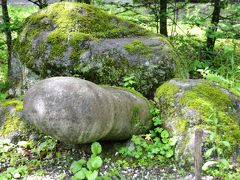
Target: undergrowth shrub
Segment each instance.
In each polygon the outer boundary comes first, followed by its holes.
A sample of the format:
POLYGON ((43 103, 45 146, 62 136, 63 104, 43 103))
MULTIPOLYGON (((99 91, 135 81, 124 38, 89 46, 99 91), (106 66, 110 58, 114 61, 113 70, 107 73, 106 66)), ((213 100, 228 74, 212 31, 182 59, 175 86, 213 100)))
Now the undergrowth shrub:
POLYGON ((169 162, 174 155, 174 147, 176 143, 175 139, 170 137, 170 135, 168 131, 162 127, 162 121, 160 117, 160 113, 159 109, 153 106, 150 111, 153 117, 152 119, 154 126, 153 130, 150 130, 149 134, 141 135, 134 135, 131 140, 132 145, 131 145, 127 147, 122 147, 119 152, 124 156, 126 157, 130 157, 135 162, 139 165, 161 164, 165 164, 169 163, 169 162))

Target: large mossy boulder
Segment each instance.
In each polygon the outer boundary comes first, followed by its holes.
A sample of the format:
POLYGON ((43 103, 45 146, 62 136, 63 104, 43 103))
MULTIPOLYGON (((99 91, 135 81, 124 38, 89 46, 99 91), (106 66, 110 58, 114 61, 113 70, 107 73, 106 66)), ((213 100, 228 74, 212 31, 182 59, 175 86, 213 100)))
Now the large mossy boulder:
POLYGON ((176 76, 181 77, 185 76, 182 64, 176 56, 172 46, 166 39, 153 34, 137 25, 108 14, 90 5, 77 3, 62 2, 51 5, 27 18, 20 34, 15 43, 12 57, 11 74, 11 79, 12 85, 11 94, 21 94, 23 90, 28 88, 37 81, 48 77, 59 76, 76 76, 99 84, 122 85, 124 76, 135 75, 135 89, 150 97, 158 86, 167 80, 176 76))
POLYGON ((165 83, 158 88, 156 93, 162 117, 165 127, 169 129, 173 136, 176 137, 177 141, 175 152, 176 159, 179 164, 188 168, 194 167, 194 136, 197 129, 203 129, 203 147, 202 145, 203 154, 207 152, 211 154, 210 159, 218 158, 222 156, 225 158, 235 156, 240 157, 239 153, 235 152, 239 148, 240 138, 240 98, 230 92, 230 91, 219 86, 214 83, 204 80, 186 80, 174 79, 165 83), (224 151, 217 157, 216 149, 211 152, 207 151, 213 147, 219 148, 224 151))
POLYGON ((55 138, 68 144, 79 144, 88 143, 100 140, 122 140, 129 139, 132 135, 146 133, 151 127, 151 116, 149 110, 149 104, 147 99, 146 99, 138 93, 131 90, 125 90, 121 88, 117 88, 106 86, 101 87, 91 82, 77 78, 69 77, 53 77, 39 82, 28 90, 24 98, 24 118, 46 134, 55 137, 55 138))

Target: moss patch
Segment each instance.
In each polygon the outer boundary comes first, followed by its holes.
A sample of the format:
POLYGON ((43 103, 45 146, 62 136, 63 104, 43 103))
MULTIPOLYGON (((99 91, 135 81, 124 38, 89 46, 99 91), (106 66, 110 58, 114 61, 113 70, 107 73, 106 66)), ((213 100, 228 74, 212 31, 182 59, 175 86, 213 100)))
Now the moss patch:
POLYGON ((156 96, 158 99, 163 98, 164 98, 165 103, 169 106, 171 107, 175 105, 174 104, 175 98, 174 100, 176 93, 181 89, 178 86, 173 83, 169 82, 167 82, 165 83, 159 87, 156 91, 156 96))
POLYGON ((181 105, 185 105, 194 109, 195 109, 199 110, 204 117, 207 118, 210 116, 209 111, 211 114, 214 110, 217 111, 228 111, 228 108, 232 108, 233 106, 230 99, 227 94, 226 94, 221 90, 217 87, 215 87, 207 83, 200 83, 192 89, 185 92, 183 96, 181 97, 180 102, 181 105))
POLYGON ((188 127, 188 121, 186 119, 183 119, 179 120, 175 123, 177 123, 176 126, 178 129, 178 133, 181 134, 185 132, 186 132, 186 131, 188 127))
POLYGON ((139 54, 146 58, 148 58, 152 55, 153 49, 150 47, 145 45, 142 41, 136 40, 132 41, 131 43, 127 44, 124 45, 124 47, 129 53, 134 54, 139 54))
POLYGON ((10 106, 15 107, 15 108, 17 112, 21 112, 23 109, 23 102, 19 100, 11 99, 13 100, 9 100, 1 102, 0 105, 1 106, 5 107, 5 108, 10 106))
POLYGON ((134 106, 132 117, 131 122, 132 127, 134 128, 134 127, 139 125, 140 118, 139 115, 140 111, 140 107, 138 106, 134 106))
POLYGON ((21 134, 22 135, 27 133, 27 129, 25 122, 22 121, 18 115, 18 113, 22 111, 23 107, 23 102, 19 100, 8 100, 6 101, 1 103, 0 105, 4 107, 5 108, 9 107, 13 107, 15 110, 16 111, 6 112, 5 116, 6 118, 3 124, 0 128, 0 136, 4 138, 9 137, 9 135, 11 135, 20 132, 21 134))

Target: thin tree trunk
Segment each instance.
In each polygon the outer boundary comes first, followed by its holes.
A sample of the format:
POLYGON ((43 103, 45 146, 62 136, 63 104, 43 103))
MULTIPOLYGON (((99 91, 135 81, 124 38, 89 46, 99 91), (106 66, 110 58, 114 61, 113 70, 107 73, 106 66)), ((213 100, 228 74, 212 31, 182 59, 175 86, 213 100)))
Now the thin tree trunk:
POLYGON ((160 0, 160 34, 165 35, 163 36, 168 36, 167 27, 167 0, 160 0))
POLYGON ((4 31, 6 36, 6 40, 8 55, 8 76, 10 73, 11 65, 11 61, 12 45, 12 39, 10 25, 10 19, 8 11, 7 2, 7 0, 1 0, 2 11, 4 27, 4 31))
POLYGON ((220 20, 221 4, 221 0, 214 0, 214 11, 213 9, 211 24, 207 32, 207 41, 206 46, 207 50, 209 53, 213 52, 214 47, 216 39, 217 39, 215 34, 213 33, 216 33, 218 29, 219 20, 220 20))
MULTIPOLYGON (((151 10, 154 12, 155 17, 156 29, 158 35, 159 32, 159 15, 157 9, 157 3, 155 3, 154 6, 155 7, 151 10)), ((151 5, 150 6, 151 8, 151 5)))

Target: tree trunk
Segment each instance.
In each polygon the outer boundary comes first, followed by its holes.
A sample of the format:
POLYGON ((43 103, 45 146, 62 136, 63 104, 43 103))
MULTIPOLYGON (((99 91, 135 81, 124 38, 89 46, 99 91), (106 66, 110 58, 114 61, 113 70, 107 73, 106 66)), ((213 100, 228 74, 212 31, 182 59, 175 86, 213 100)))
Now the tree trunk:
POLYGON ((167 27, 167 0, 160 0, 160 34, 165 35, 163 36, 168 36, 167 27))
POLYGON ((8 76, 10 73, 11 65, 11 61, 12 45, 12 39, 10 25, 10 19, 8 11, 7 2, 7 0, 2 0, 1 7, 2 5, 2 11, 4 27, 4 31, 6 36, 6 40, 8 55, 8 76))
POLYGON ((211 53, 212 52, 213 52, 214 47, 216 39, 217 39, 215 33, 217 32, 218 28, 219 21, 220 17, 221 5, 221 0, 214 0, 214 11, 213 9, 211 24, 207 31, 207 41, 206 46, 207 52, 211 53))

